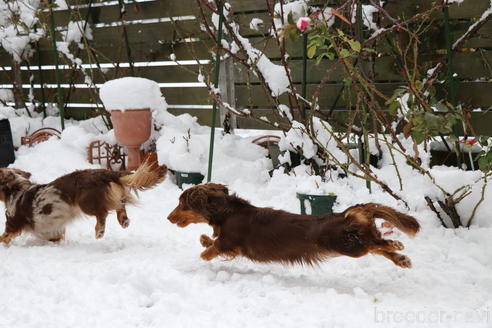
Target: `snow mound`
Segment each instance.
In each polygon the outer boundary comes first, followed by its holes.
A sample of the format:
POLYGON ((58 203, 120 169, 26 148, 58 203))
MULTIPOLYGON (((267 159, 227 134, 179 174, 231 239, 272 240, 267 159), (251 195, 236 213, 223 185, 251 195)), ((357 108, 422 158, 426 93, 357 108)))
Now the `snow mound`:
POLYGON ((162 95, 158 83, 148 79, 136 77, 123 77, 125 78, 116 79, 108 81, 101 86, 99 93, 102 102, 107 110, 126 110, 150 108, 152 110, 160 110, 168 108, 164 97, 162 95))

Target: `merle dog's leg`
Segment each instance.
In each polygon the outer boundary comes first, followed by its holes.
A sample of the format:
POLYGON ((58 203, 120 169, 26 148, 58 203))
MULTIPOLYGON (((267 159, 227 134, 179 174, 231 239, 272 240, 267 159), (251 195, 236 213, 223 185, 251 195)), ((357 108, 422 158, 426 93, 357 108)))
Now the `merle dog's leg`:
POLYGON ((123 209, 118 209, 117 212, 117 217, 118 221, 121 226, 121 227, 126 228, 129 226, 130 222, 130 221, 127 215, 125 206, 123 203, 122 208, 123 209))
POLYGON ((8 245, 9 244, 11 240, 20 235, 22 231, 20 229, 19 231, 13 232, 4 232, 0 237, 0 242, 6 244, 4 245, 8 245))
POLYGON ((55 237, 50 239, 49 241, 51 242, 58 243, 64 240, 65 238, 65 229, 63 229, 63 231, 59 233, 59 235, 55 237))
POLYGON ((4 245, 8 245, 12 239, 16 238, 18 236, 22 233, 22 227, 12 224, 13 218, 6 213, 5 214, 6 218, 5 231, 0 237, 0 242, 6 244, 4 245))
POLYGON ((108 212, 104 212, 96 215, 97 222, 95 228, 95 235, 97 239, 104 237, 105 229, 106 218, 108 214, 108 212))

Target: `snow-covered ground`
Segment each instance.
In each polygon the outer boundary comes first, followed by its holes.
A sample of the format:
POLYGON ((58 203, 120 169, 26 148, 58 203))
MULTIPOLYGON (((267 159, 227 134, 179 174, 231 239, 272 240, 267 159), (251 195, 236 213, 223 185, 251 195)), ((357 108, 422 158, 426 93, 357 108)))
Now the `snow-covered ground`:
MULTIPOLYGON (((296 327, 492 327, 492 223, 490 204, 484 204, 477 213, 477 224, 470 229, 443 229, 435 216, 420 201, 426 183, 418 176, 406 180, 404 192, 413 209, 410 213, 420 220, 423 229, 414 239, 395 233, 406 246, 404 253, 413 260, 413 269, 401 269, 386 259, 370 255, 359 259, 345 257, 332 259, 317 267, 310 267, 257 264, 244 259, 203 261, 198 257, 202 249, 199 243, 199 234, 212 232, 207 225, 193 225, 181 230, 165 218, 177 204, 180 192, 170 174, 167 180, 153 190, 140 193, 140 205, 127 208, 131 223, 125 231, 118 225, 114 213, 109 217, 105 237, 99 241, 94 238, 94 218, 84 218, 69 226, 65 241, 60 244, 43 242, 28 234, 20 236, 8 247, 0 246, 0 327, 296 327)), ((269 206, 299 213, 299 205, 294 192, 312 188, 315 179, 299 171, 297 176, 289 176, 278 171, 270 179, 267 172, 270 167, 264 150, 248 143, 252 139, 218 135, 214 181, 227 183, 231 190, 258 206, 269 206)), ((100 124, 95 121, 68 126, 60 140, 52 139, 32 148, 20 147, 13 166, 32 172, 34 181, 44 183, 73 170, 94 167, 87 163, 84 148, 93 137, 89 127, 97 131, 100 124)), ((204 150, 207 130, 196 125, 189 116, 175 118, 166 116, 162 121, 173 122, 173 128, 162 129, 157 145, 160 159, 172 165, 172 155, 180 153, 179 148, 187 146, 190 153, 200 157, 204 150), (189 130, 192 140, 191 144, 180 136, 189 130)), ((405 209, 375 187, 370 195, 363 180, 345 179, 327 183, 326 188, 335 188, 339 196, 338 211, 356 203, 375 201, 405 209)), ((456 170, 437 168, 433 172, 448 185, 456 182, 456 170)), ((11 118, 16 139, 27 120, 11 118)), ((474 179, 474 173, 459 173, 461 180, 474 179)), ((4 228, 3 203, 0 207, 0 231, 4 228)), ((382 170, 380 175, 389 181, 389 174, 382 170)))

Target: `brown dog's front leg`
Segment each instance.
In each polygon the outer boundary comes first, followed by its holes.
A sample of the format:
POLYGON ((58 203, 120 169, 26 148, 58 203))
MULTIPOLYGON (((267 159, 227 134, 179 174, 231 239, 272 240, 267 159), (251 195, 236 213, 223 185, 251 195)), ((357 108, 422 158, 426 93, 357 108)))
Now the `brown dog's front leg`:
POLYGON ((203 247, 207 248, 213 245, 215 241, 208 236, 204 234, 203 233, 200 237, 200 242, 203 247))
POLYGON ((218 238, 220 235, 220 226, 216 225, 214 225, 213 228, 213 237, 218 238))
POLYGON ((404 255, 395 252, 383 251, 375 251, 372 253, 381 255, 387 258, 393 262, 394 264, 403 268, 411 268, 412 264, 410 258, 404 255))
POLYGON ((218 256, 219 256, 220 252, 219 251, 215 245, 210 245, 206 250, 201 253, 200 257, 204 260, 209 261, 213 259, 218 256))

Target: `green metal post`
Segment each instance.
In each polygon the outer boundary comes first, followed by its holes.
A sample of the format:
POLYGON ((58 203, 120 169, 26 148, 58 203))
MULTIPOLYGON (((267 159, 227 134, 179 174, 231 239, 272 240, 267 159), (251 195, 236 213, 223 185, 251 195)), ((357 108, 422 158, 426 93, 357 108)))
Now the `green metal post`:
MULTIPOLYGON (((223 25, 223 3, 221 0, 218 7, 219 17, 218 29, 217 42, 217 49, 215 61, 215 74, 214 87, 218 88, 219 83, 220 65, 220 54, 218 50, 221 46, 221 44, 223 33, 222 29, 223 25)), ((209 156, 208 167, 207 182, 211 182, 212 177, 213 156, 214 148, 215 128, 217 112, 217 102, 214 102, 212 110, 211 133, 210 139, 209 156)))
POLYGON ((50 22, 50 31, 54 53, 55 70, 55 74, 57 83, 57 98, 61 121, 61 129, 64 130, 65 125, 64 120, 64 116, 65 116, 62 97, 61 86, 61 79, 59 67, 59 63, 57 47, 56 43, 55 24, 52 7, 53 7, 53 0, 49 0, 50 22))
MULTIPOLYGON (((449 98, 450 102, 453 106, 457 106, 456 95, 456 88, 453 68, 452 45, 452 40, 449 23, 449 11, 448 7, 443 7, 444 18, 445 38, 446 42, 447 54, 447 85, 449 92, 449 98)), ((457 163, 458 167, 461 167, 462 161, 462 154, 460 148, 459 140, 455 140, 455 150, 457 157, 457 163)), ((458 123, 453 128, 453 132, 457 137, 460 132, 458 123)))
MULTIPOLYGON (((303 33, 303 56, 302 77, 302 88, 301 92, 304 99, 306 99, 307 95, 307 53, 308 37, 307 33, 303 33)), ((305 120, 306 118, 306 105, 304 101, 302 103, 302 111, 304 118, 305 120)))
MULTIPOLYGON (((369 166, 369 155, 368 146, 369 148, 368 140, 362 141, 362 137, 359 137, 359 162, 363 165, 369 166)), ((359 42, 362 43, 365 39, 363 28, 362 3, 362 1, 358 1, 357 6, 356 15, 358 28, 358 32, 359 42)), ((366 186, 371 194, 371 181, 366 179, 366 186)))

